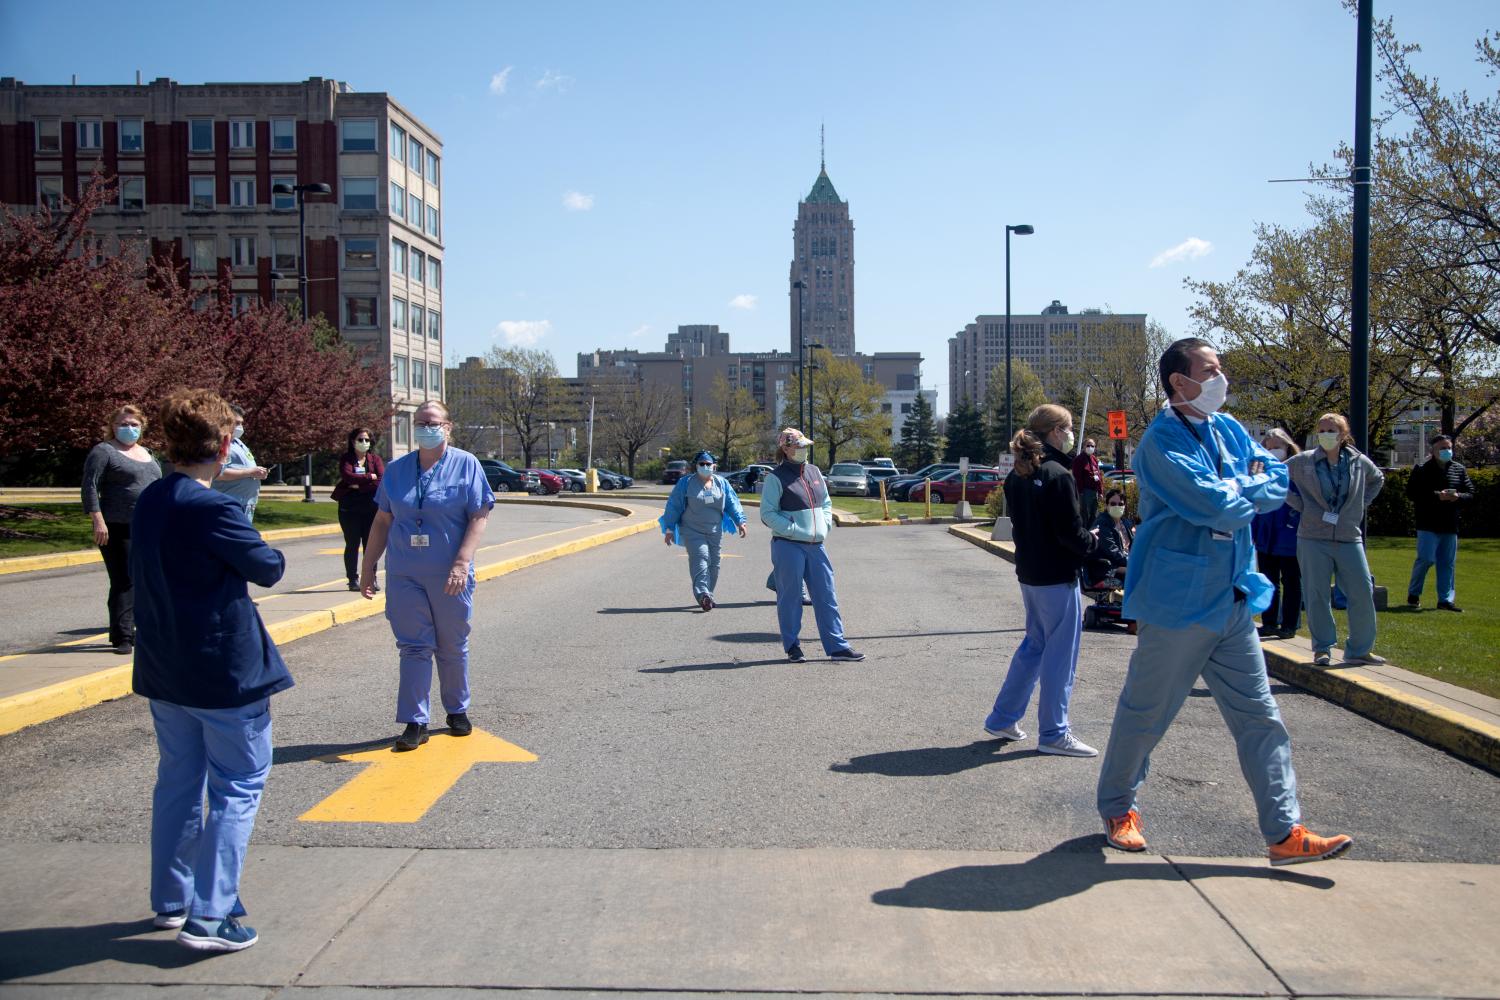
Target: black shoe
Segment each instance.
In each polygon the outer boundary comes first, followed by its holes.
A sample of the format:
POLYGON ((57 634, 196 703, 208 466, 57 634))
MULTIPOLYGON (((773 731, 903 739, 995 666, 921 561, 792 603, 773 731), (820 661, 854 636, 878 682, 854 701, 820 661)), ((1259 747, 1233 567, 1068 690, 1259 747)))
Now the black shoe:
POLYGON ((447 725, 451 736, 462 737, 470 735, 473 731, 473 727, 466 713, 448 713, 447 718, 447 725))
POLYGON ((1462 613, 1463 609, 1457 606, 1452 601, 1440 601, 1436 604, 1438 609, 1457 613, 1462 613))
POLYGON ((1278 638, 1278 630, 1270 626, 1261 626, 1256 630, 1259 637, 1263 638, 1278 638))
POLYGON ((1280 629, 1275 635, 1276 638, 1283 640, 1288 640, 1296 638, 1297 633, 1296 629, 1280 629))
POLYGON ((806 607, 811 606, 813 603, 810 597, 804 596, 801 601, 802 605, 806 607))
POLYGON ((1414 608, 1420 607, 1420 596, 1408 593, 1406 600, 1407 605, 1414 608))
POLYGON ((787 650, 787 657, 792 662, 803 662, 805 658, 800 645, 795 645, 787 650))
POLYGON ((856 662, 863 661, 865 658, 864 654, 858 652, 851 648, 847 648, 831 653, 829 658, 833 660, 856 662))
POLYGON ((395 742, 394 747, 396 752, 413 751, 429 740, 427 724, 413 722, 407 724, 405 729, 395 742))
POLYGON ((351 579, 348 583, 348 590, 352 592, 356 592, 360 589, 357 581, 351 579))
POLYGON ((132 641, 127 640, 114 644, 113 652, 118 655, 133 655, 134 645, 132 641))

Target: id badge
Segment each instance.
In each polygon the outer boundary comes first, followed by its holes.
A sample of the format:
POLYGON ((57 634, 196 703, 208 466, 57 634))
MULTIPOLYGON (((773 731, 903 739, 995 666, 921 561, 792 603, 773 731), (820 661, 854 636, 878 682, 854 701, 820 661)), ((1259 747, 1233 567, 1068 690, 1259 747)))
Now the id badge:
POLYGON ((419 534, 412 534, 410 537, 410 543, 412 548, 425 548, 429 546, 429 536, 424 533, 419 534))
POLYGON ((1322 515, 1322 521, 1327 524, 1337 525, 1339 522, 1339 515, 1337 512, 1325 511, 1322 515))
POLYGON ((716 501, 716 497, 709 495, 705 495, 700 498, 705 505, 711 505, 716 501))
POLYGON ((1214 530, 1216 531, 1211 531, 1211 536, 1214 541, 1223 542, 1233 541, 1233 534, 1214 530))

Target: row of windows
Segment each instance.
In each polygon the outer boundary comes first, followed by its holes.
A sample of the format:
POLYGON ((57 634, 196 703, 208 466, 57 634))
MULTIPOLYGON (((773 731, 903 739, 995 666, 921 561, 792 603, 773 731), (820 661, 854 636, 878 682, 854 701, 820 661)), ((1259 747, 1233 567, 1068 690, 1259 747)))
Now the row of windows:
MULTIPOLYGON (((343 241, 343 270, 375 270, 378 266, 378 237, 345 237, 343 241)), ((298 270, 297 236, 289 234, 271 236, 271 268, 289 276, 298 270)), ((210 273, 216 270, 219 253, 218 238, 211 237, 194 237, 189 240, 189 259, 193 272, 210 273)), ((255 269, 258 261, 258 237, 251 235, 230 235, 230 264, 237 269, 255 269)), ((418 262, 425 259, 425 284, 436 291, 441 288, 441 261, 434 257, 426 257, 417 251, 418 262)), ((419 273, 411 279, 416 285, 424 284, 423 277, 419 273)))
POLYGON ((425 161, 426 180, 435 187, 439 185, 439 160, 436 154, 427 149, 417 140, 409 136, 403 128, 393 122, 390 125, 390 134, 388 147, 391 158, 405 165, 418 176, 422 175, 425 161))
POLYGON ((391 269, 393 274, 407 277, 412 284, 420 285, 425 283, 428 287, 441 290, 441 262, 438 258, 428 255, 398 239, 392 239, 391 256, 391 269))
MULTIPOLYGON (((441 316, 437 310, 423 308, 413 303, 409 307, 402 299, 392 299, 392 329, 409 330, 420 337, 425 326, 427 336, 434 341, 441 340, 441 316), (402 326, 397 325, 397 303, 401 306, 402 326)), ((344 328, 374 328, 379 326, 378 300, 376 296, 360 294, 344 295, 344 328)))
MULTIPOLYGON (((389 200, 390 214, 408 223, 411 227, 421 231, 424 223, 424 202, 417 194, 406 192, 401 185, 393 181, 390 185, 389 200)), ((425 206, 426 210, 425 214, 426 232, 435 239, 439 238, 439 208, 430 204, 425 206)))
MULTIPOLYGON (((342 209, 349 211, 378 211, 378 179, 371 177, 343 177, 341 181, 342 209)), ((191 211, 213 211, 216 207, 216 178, 211 175, 195 175, 189 178, 189 207, 191 211)), ((122 175, 118 178, 119 186, 118 204, 123 211, 140 211, 145 209, 145 178, 139 175, 122 175)), ((256 178, 252 175, 231 175, 229 208, 254 209, 257 203, 256 178)), ((59 175, 44 175, 37 179, 37 204, 55 212, 62 208, 63 178, 59 175)), ((296 208, 295 194, 277 193, 273 190, 277 184, 296 186, 296 176, 272 176, 271 207, 273 211, 290 211, 296 208)), ((426 206, 426 231, 436 239, 440 230, 440 212, 436 206, 426 206)), ((410 200, 414 229, 423 230, 423 202, 413 195, 410 200)), ((394 196, 401 188, 393 186, 393 205, 401 204, 394 196)))
MULTIPOLYGON (((392 379, 394 387, 398 389, 429 390, 435 395, 441 392, 442 368, 438 363, 423 364, 420 359, 412 359, 409 363, 407 357, 398 354, 393 356, 392 379)), ((398 443, 404 443, 402 432, 405 428, 405 415, 398 415, 398 443)))
POLYGON ((429 339, 436 341, 441 338, 441 325, 440 314, 437 310, 427 309, 415 303, 409 304, 401 298, 392 298, 391 324, 393 331, 409 332, 419 337, 423 335, 424 329, 429 339))

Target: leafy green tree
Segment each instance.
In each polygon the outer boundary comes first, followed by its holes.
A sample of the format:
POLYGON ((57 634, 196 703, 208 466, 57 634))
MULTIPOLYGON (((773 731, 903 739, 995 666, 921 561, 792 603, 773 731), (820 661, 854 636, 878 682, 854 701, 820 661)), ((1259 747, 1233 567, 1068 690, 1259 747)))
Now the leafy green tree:
MULTIPOLYGON (((1012 358, 1011 426, 1013 433, 1025 427, 1027 417, 1034 408, 1046 402, 1047 397, 1041 380, 1028 363, 1020 359, 1012 358)), ((987 455, 997 456, 1010 445, 1006 438, 1005 371, 1002 363, 991 370, 986 391, 986 404, 984 414, 985 430, 988 446, 987 455)))
POLYGON ((866 379, 858 364, 847 358, 834 356, 826 350, 818 350, 810 368, 813 407, 810 434, 815 442, 814 449, 825 457, 828 467, 837 462, 840 451, 849 454, 869 447, 889 448, 890 418, 881 412, 884 391, 879 385, 866 379))
POLYGON ((954 463, 965 456, 975 464, 987 463, 987 444, 983 419, 977 408, 966 397, 961 400, 959 407, 950 413, 947 423, 947 444, 943 460, 954 463))
POLYGON ((903 424, 899 443, 894 457, 898 465, 914 470, 935 462, 939 443, 933 411, 925 396, 919 391, 903 424))
POLYGON ((742 386, 731 387, 724 375, 716 375, 711 389, 710 408, 700 411, 695 422, 695 429, 701 429, 703 437, 715 454, 721 469, 732 470, 743 464, 747 454, 756 451, 756 446, 768 427, 768 420, 750 390, 742 386))

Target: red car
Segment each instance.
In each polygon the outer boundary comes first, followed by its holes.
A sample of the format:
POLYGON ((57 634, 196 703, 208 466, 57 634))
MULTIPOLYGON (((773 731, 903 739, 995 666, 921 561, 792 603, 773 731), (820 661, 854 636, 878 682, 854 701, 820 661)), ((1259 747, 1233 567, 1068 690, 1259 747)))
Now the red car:
MULTIPOLYGON (((966 489, 957 470, 945 474, 931 483, 931 498, 934 503, 956 504, 962 497, 972 504, 981 504, 986 502, 990 493, 1001 485, 1003 480, 997 469, 986 467, 971 467, 968 474, 966 489)), ((919 482, 911 486, 908 496, 909 501, 920 503, 924 501, 923 484, 919 482)))
POLYGON ((547 470, 535 468, 527 468, 525 472, 535 475, 538 481, 538 487, 535 495, 552 495, 560 493, 567 488, 567 483, 563 478, 547 470))

